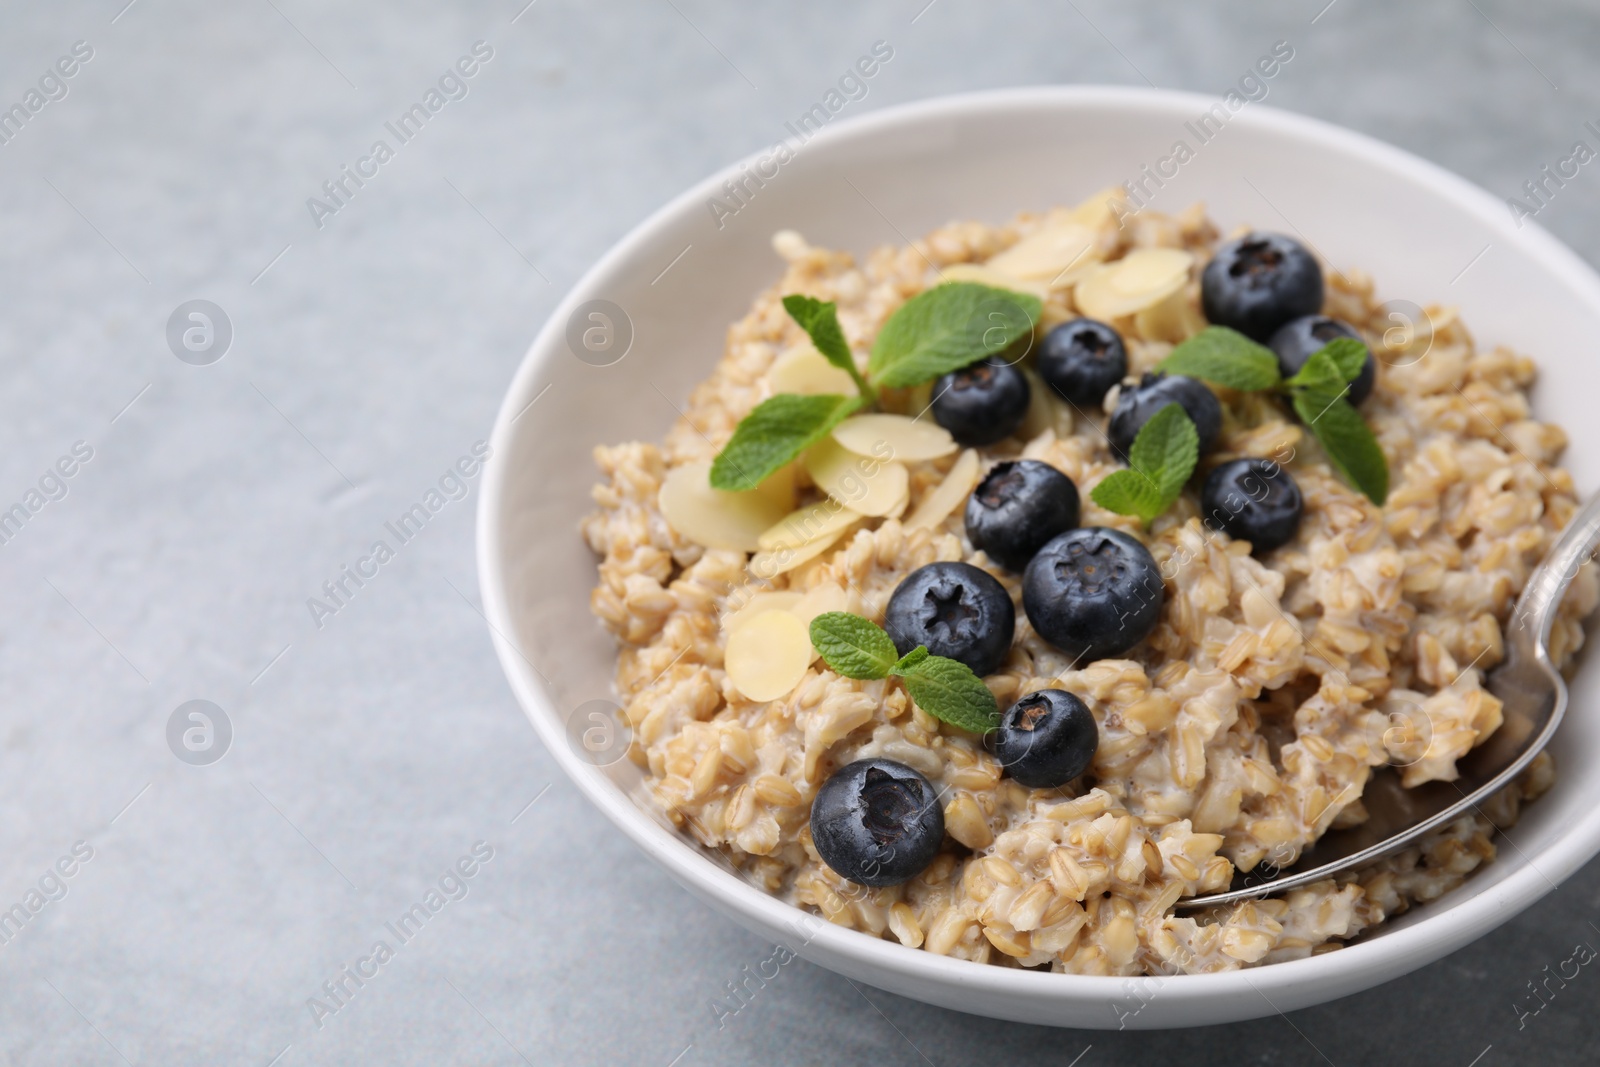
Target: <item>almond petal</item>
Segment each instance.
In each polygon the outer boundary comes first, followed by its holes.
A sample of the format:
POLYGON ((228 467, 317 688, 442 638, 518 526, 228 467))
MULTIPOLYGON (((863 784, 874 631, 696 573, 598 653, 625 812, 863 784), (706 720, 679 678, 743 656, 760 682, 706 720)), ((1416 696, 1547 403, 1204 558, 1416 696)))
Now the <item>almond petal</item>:
POLYGON ((831 541, 838 533, 862 518, 861 514, 829 498, 800 508, 784 517, 759 536, 758 549, 797 548, 816 540, 826 538, 831 541))
POLYGON ((775 508, 780 508, 786 511, 794 507, 797 494, 797 484, 799 472, 799 462, 793 462, 777 469, 759 484, 751 493, 767 501, 775 508))
POLYGON ((900 518, 904 513, 910 502, 910 487, 908 478, 907 484, 897 503, 885 514, 884 518, 900 518))
POLYGON ((943 481, 922 499, 915 511, 905 522, 906 529, 935 528, 965 502, 978 480, 980 463, 976 452, 968 448, 960 455, 943 481))
POLYGON ((1110 322, 1118 316, 1118 302, 1109 287, 1109 276, 1115 269, 1114 264, 1101 264, 1080 279, 1073 290, 1073 301, 1081 314, 1110 322))
POLYGON ((748 572, 758 579, 769 579, 793 570, 815 559, 831 548, 846 533, 846 528, 824 537, 794 548, 783 547, 760 551, 749 560, 748 572))
POLYGON ((858 390, 853 379, 845 370, 832 364, 808 343, 787 350, 776 359, 766 374, 766 380, 773 393, 792 393, 804 395, 838 394, 852 395, 858 390))
POLYGON ((731 633, 763 612, 771 610, 786 610, 791 611, 804 600, 804 594, 796 591, 766 591, 755 593, 745 602, 730 613, 723 616, 722 627, 726 632, 731 633))
POLYGON ((813 650, 806 628, 793 613, 782 610, 768 610, 758 614, 729 634, 724 651, 724 661, 727 677, 734 687, 749 700, 762 702, 780 699, 792 691, 804 676, 810 664, 813 650))
POLYGON ((805 458, 806 467, 816 485, 841 504, 866 516, 884 516, 895 510, 908 490, 908 472, 903 464, 860 456, 846 449, 830 437, 809 449, 805 458))
POLYGON ((850 600, 849 593, 842 586, 832 582, 825 582, 810 590, 801 597, 797 603, 788 609, 807 627, 819 615, 829 612, 841 612, 849 610, 850 600))
POLYGON ((1193 262, 1192 254, 1178 249, 1164 248, 1141 248, 1131 252, 1116 263, 1116 268, 1111 277, 1112 288, 1119 294, 1132 299, 1154 292, 1169 293, 1175 281, 1187 281, 1189 270, 1193 262))
POLYGON ((1053 285, 1063 284, 1065 275, 1102 259, 1095 230, 1074 221, 1050 225, 1024 238, 1007 250, 991 258, 986 264, 991 268, 1020 279, 1041 281, 1053 285))
POLYGON ((1109 320, 1133 313, 1158 303, 1186 284, 1193 261, 1192 255, 1181 250, 1164 248, 1135 249, 1122 259, 1098 267, 1083 278, 1074 291, 1074 301, 1082 312, 1093 317, 1109 320))
POLYGON ((1118 224, 1119 209, 1124 207, 1127 197, 1126 189, 1116 186, 1111 186, 1098 191, 1073 208, 1069 214, 1074 221, 1097 230, 1118 224))
MULTIPOLYGON (((810 623, 819 615, 830 612, 844 612, 850 610, 850 595, 845 589, 836 583, 829 582, 817 586, 806 593, 800 601, 789 609, 802 623, 807 628, 808 636, 810 623)), ((813 647, 812 663, 820 656, 820 652, 813 647)))
POLYGON ((892 414, 865 414, 844 420, 831 432, 834 440, 856 455, 908 462, 913 462, 937 458, 955 452, 958 446, 948 431, 934 422, 892 414))
MULTIPOLYGON (((660 489, 658 503, 664 518, 672 529, 685 539, 708 548, 752 552, 758 550, 760 534, 786 513, 791 505, 783 500, 782 494, 766 487, 748 492, 730 492, 713 489, 709 484, 709 462, 693 462, 669 470, 660 489)), ((792 479, 788 492, 792 502, 792 479)))
POLYGON ((1205 325, 1204 320, 1192 305, 1183 289, 1179 288, 1157 303, 1137 312, 1134 319, 1134 327, 1142 339, 1150 341, 1160 341, 1176 344, 1199 332, 1205 325))
POLYGON ((1030 440, 1049 429, 1055 429, 1062 437, 1071 432, 1072 413, 1055 392, 1030 368, 1021 368, 1030 385, 1030 396, 1029 407, 1015 435, 1024 440, 1030 440))

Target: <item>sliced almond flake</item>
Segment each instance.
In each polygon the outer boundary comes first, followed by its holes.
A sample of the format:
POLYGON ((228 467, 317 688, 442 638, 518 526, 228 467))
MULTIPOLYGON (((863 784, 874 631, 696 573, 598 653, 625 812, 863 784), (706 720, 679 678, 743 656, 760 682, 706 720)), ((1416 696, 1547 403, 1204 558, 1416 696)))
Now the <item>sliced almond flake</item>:
POLYGON ((830 498, 800 508, 790 513, 761 534, 758 540, 758 549, 797 548, 816 540, 833 537, 863 517, 860 512, 847 508, 830 498))
POLYGON ((1176 344, 1192 336, 1206 326, 1204 319, 1189 301, 1187 294, 1181 286, 1159 302, 1136 313, 1133 325, 1142 339, 1149 341, 1160 341, 1176 344))
POLYGON ((892 507, 883 517, 899 519, 902 516, 909 505, 910 499, 910 487, 908 478, 906 489, 901 495, 897 504, 892 507))
POLYGON ((760 613, 728 634, 724 654, 726 677, 739 692, 751 701, 768 701, 780 699, 790 693, 804 676, 812 660, 813 649, 806 628, 793 613, 785 610, 769 610, 760 613))
POLYGON ((834 440, 855 454, 868 457, 884 457, 903 462, 913 462, 937 458, 954 452, 958 447, 950 433, 930 418, 916 419, 903 415, 874 413, 856 416, 843 421, 831 432, 834 440))
POLYGON ((1074 301, 1083 313, 1094 318, 1109 320, 1134 313, 1159 302, 1186 284, 1193 259, 1191 254, 1177 249, 1146 248, 1134 250, 1122 259, 1098 267, 1080 281, 1074 292, 1074 301))
POLYGON ((800 467, 797 461, 779 468, 767 477, 752 493, 770 502, 773 507, 781 507, 786 510, 793 508, 796 500, 800 467))
POLYGON ((761 551, 751 557, 747 571, 758 579, 769 579, 788 572, 810 562, 829 550, 851 527, 846 527, 830 535, 791 549, 784 547, 761 551))
POLYGON ((711 488, 709 481, 710 462, 693 462, 669 470, 659 492, 658 501, 663 516, 671 528, 687 540, 708 548, 752 552, 757 551, 761 534, 793 507, 793 475, 775 475, 780 484, 746 492, 729 492, 711 488))
POLYGON ((1097 230, 1118 225, 1118 207, 1126 203, 1126 190, 1117 186, 1111 186, 1100 190, 1084 200, 1072 209, 1069 215, 1074 221, 1097 230))
POLYGON ((804 462, 816 485, 840 503, 864 515, 876 517, 887 515, 897 507, 908 490, 908 473, 904 464, 856 455, 829 437, 808 450, 804 462))
POLYGON ((957 459, 943 481, 925 497, 904 524, 907 529, 936 528, 964 502, 978 482, 980 463, 976 451, 968 448, 957 459))
POLYGON ((802 344, 787 350, 776 359, 766 374, 766 380, 773 393, 792 393, 804 395, 838 394, 853 395, 858 389, 848 372, 832 364, 810 344, 802 344))
POLYGON ((987 261, 986 266, 1019 279, 1042 282, 1052 286, 1068 284, 1093 264, 1103 258, 1098 245, 1098 235, 1095 229, 1073 221, 1054 223, 1024 238, 1010 248, 987 261))
POLYGON ((1120 308, 1121 303, 1109 287, 1108 278, 1116 269, 1116 263, 1100 264, 1077 282, 1073 290, 1073 301, 1080 314, 1109 322, 1124 313, 1120 308))
MULTIPOLYGON (((828 582, 817 586, 806 593, 800 601, 788 610, 797 617, 806 628, 808 635, 811 622, 819 615, 830 612, 845 612, 851 609, 851 598, 847 590, 835 583, 828 582)), ((813 647, 812 663, 820 657, 820 652, 813 647)))
POLYGON ((782 610, 791 611, 803 601, 805 595, 797 591, 758 591, 735 610, 723 616, 721 624, 724 631, 731 633, 763 612, 771 610, 782 610))
POLYGON ((1034 294, 1042 299, 1048 296, 1049 288, 1044 282, 1022 279, 995 269, 986 264, 960 263, 943 268, 940 274, 940 282, 965 281, 975 282, 993 287, 1034 294))
POLYGON ((850 606, 850 594, 846 589, 834 582, 825 582, 806 592, 797 603, 788 609, 807 627, 819 615, 829 612, 839 612, 848 611, 850 606))
POLYGON ((1070 408, 1031 368, 1023 367, 1022 371, 1030 386, 1029 407, 1015 435, 1024 440, 1030 440, 1050 429, 1056 430, 1062 437, 1071 433, 1072 417, 1070 408))
POLYGON ((1169 286, 1173 278, 1187 279, 1194 258, 1192 254, 1180 249, 1154 247, 1135 249, 1119 261, 1111 283, 1117 292, 1132 297, 1169 286))

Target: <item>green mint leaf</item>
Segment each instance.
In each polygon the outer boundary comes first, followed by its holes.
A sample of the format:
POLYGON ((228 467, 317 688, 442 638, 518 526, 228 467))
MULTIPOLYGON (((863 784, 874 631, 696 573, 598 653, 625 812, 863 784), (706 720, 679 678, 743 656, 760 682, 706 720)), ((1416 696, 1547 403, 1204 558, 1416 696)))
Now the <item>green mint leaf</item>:
POLYGON ((1304 388, 1295 390, 1292 400, 1297 414, 1319 441, 1334 465, 1349 482, 1377 505, 1382 506, 1386 499, 1389 485, 1389 474, 1385 456, 1375 436, 1355 408, 1343 398, 1344 385, 1334 388, 1304 388))
POLYGON ((903 679, 908 692, 917 706, 937 719, 973 733, 983 734, 997 727, 1000 721, 1000 712, 993 694, 970 668, 954 659, 926 654, 924 648, 924 656, 902 669, 898 664, 894 672, 903 679))
POLYGON ((1368 349, 1363 342, 1348 337, 1341 337, 1334 339, 1312 356, 1325 355, 1337 366, 1342 382, 1351 382, 1360 375, 1368 355, 1368 349))
POLYGON ((903 674, 928 658, 930 654, 925 646, 919 645, 897 661, 890 670, 890 674, 898 676, 903 674))
POLYGON ((829 668, 843 676, 856 679, 880 679, 888 677, 900 660, 896 647, 886 632, 874 623, 860 616, 843 612, 829 612, 816 616, 810 624, 810 638, 829 668))
POLYGON ((1285 383, 1292 389, 1309 389, 1333 395, 1342 395, 1350 378, 1346 377, 1340 364, 1329 350, 1333 346, 1329 345, 1312 354, 1298 372, 1285 383))
POLYGON ((1092 500, 1101 507, 1118 514, 1137 516, 1147 524, 1162 513, 1165 507, 1156 484, 1146 476, 1134 470, 1116 470, 1095 486, 1090 495, 1092 500))
POLYGON ((1130 450, 1128 470, 1115 472, 1099 483, 1091 493, 1091 499, 1100 506, 1120 514, 1135 515, 1148 523, 1168 509, 1181 493, 1198 461, 1198 436, 1196 428, 1180 404, 1173 403, 1162 408, 1142 426, 1130 450))
POLYGON ((819 352, 835 366, 848 370, 854 369, 854 359, 838 322, 835 303, 819 301, 811 297, 799 294, 792 294, 782 297, 782 303, 792 319, 804 329, 819 352))
POLYGON ((714 488, 731 491, 744 491, 756 488, 762 481, 829 433, 839 422, 862 406, 863 398, 859 396, 778 394, 765 400, 740 422, 731 438, 713 462, 710 473, 710 483, 714 488))
POLYGON ((880 386, 899 388, 921 384, 1007 349, 1020 338, 1031 334, 1043 307, 1038 297, 970 282, 949 282, 918 294, 895 311, 879 330, 868 365, 869 376, 880 386))
POLYGON ((1368 353, 1364 344, 1351 338, 1338 338, 1316 351, 1286 384, 1290 386, 1293 406, 1304 424, 1320 442, 1332 462, 1346 480, 1380 507, 1387 498, 1389 478, 1387 461, 1373 433, 1347 398, 1350 383, 1361 373, 1368 353))
POLYGON ((859 390, 869 400, 875 400, 875 393, 860 373, 837 318, 837 305, 833 302, 823 302, 801 294, 791 294, 783 297, 783 305, 793 320, 805 330, 817 350, 833 365, 847 371, 855 381, 859 390))
POLYGON ((1261 391, 1278 385, 1281 377, 1277 358, 1273 351, 1226 327, 1209 326, 1176 346, 1158 367, 1162 371, 1201 379, 1241 391, 1261 391))
POLYGON ((1181 404, 1171 403, 1151 417, 1140 430, 1130 450, 1130 466, 1150 478, 1168 503, 1176 499, 1195 468, 1198 458, 1198 432, 1181 404))

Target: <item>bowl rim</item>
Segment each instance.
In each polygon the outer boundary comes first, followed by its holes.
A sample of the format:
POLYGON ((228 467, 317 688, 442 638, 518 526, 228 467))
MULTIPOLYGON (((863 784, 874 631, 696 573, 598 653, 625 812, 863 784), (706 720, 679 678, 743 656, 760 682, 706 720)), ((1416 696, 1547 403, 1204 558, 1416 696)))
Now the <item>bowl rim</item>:
MULTIPOLYGON (((638 847, 699 898, 718 901, 749 929, 794 929, 805 912, 761 890, 710 860, 694 843, 654 820, 598 769, 571 753, 558 726, 561 716, 509 636, 515 632, 502 559, 501 517, 510 477, 503 447, 540 374, 559 349, 565 318, 595 290, 595 281, 625 264, 657 237, 768 151, 763 147, 701 179, 632 228, 589 268, 558 303, 526 352, 499 407, 490 439, 497 445, 487 465, 477 510, 476 550, 480 589, 492 644, 515 697, 556 762, 592 803, 638 847)), ((1493 888, 1443 906, 1411 923, 1327 954, 1220 973, 1160 976, 1164 998, 1192 1002, 1230 996, 1266 998, 1262 986, 1356 990, 1373 971, 1387 980, 1423 966, 1476 939, 1544 896, 1600 850, 1599 807, 1568 823, 1537 856, 1528 856, 1493 888)), ((1293 138, 1314 138, 1363 163, 1415 180, 1536 258, 1556 267, 1574 293, 1600 312, 1600 278, 1586 262, 1531 219, 1515 228, 1501 199, 1439 166, 1378 139, 1311 117, 1256 103, 1231 119, 1293 138)), ((981 987, 989 996, 1089 1001, 1115 995, 1127 977, 1066 974, 1007 968, 941 956, 822 921, 807 928, 806 943, 818 953, 863 974, 890 972, 907 988, 931 982, 948 987, 981 987)), ((1142 87, 1036 86, 965 92, 898 104, 827 125, 807 145, 864 136, 905 122, 1002 110, 1102 109, 1191 115, 1217 102, 1211 95, 1142 87)))

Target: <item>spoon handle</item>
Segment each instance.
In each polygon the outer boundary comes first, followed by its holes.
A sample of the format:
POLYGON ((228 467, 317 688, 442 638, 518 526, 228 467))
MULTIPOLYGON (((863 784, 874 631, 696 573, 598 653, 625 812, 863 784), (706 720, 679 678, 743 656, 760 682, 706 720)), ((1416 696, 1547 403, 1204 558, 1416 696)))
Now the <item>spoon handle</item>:
POLYGON ((1572 519, 1546 558, 1532 574, 1517 603, 1507 629, 1508 659, 1519 663, 1548 662, 1548 641, 1560 602, 1583 564, 1593 558, 1600 543, 1600 492, 1596 492, 1572 519))

